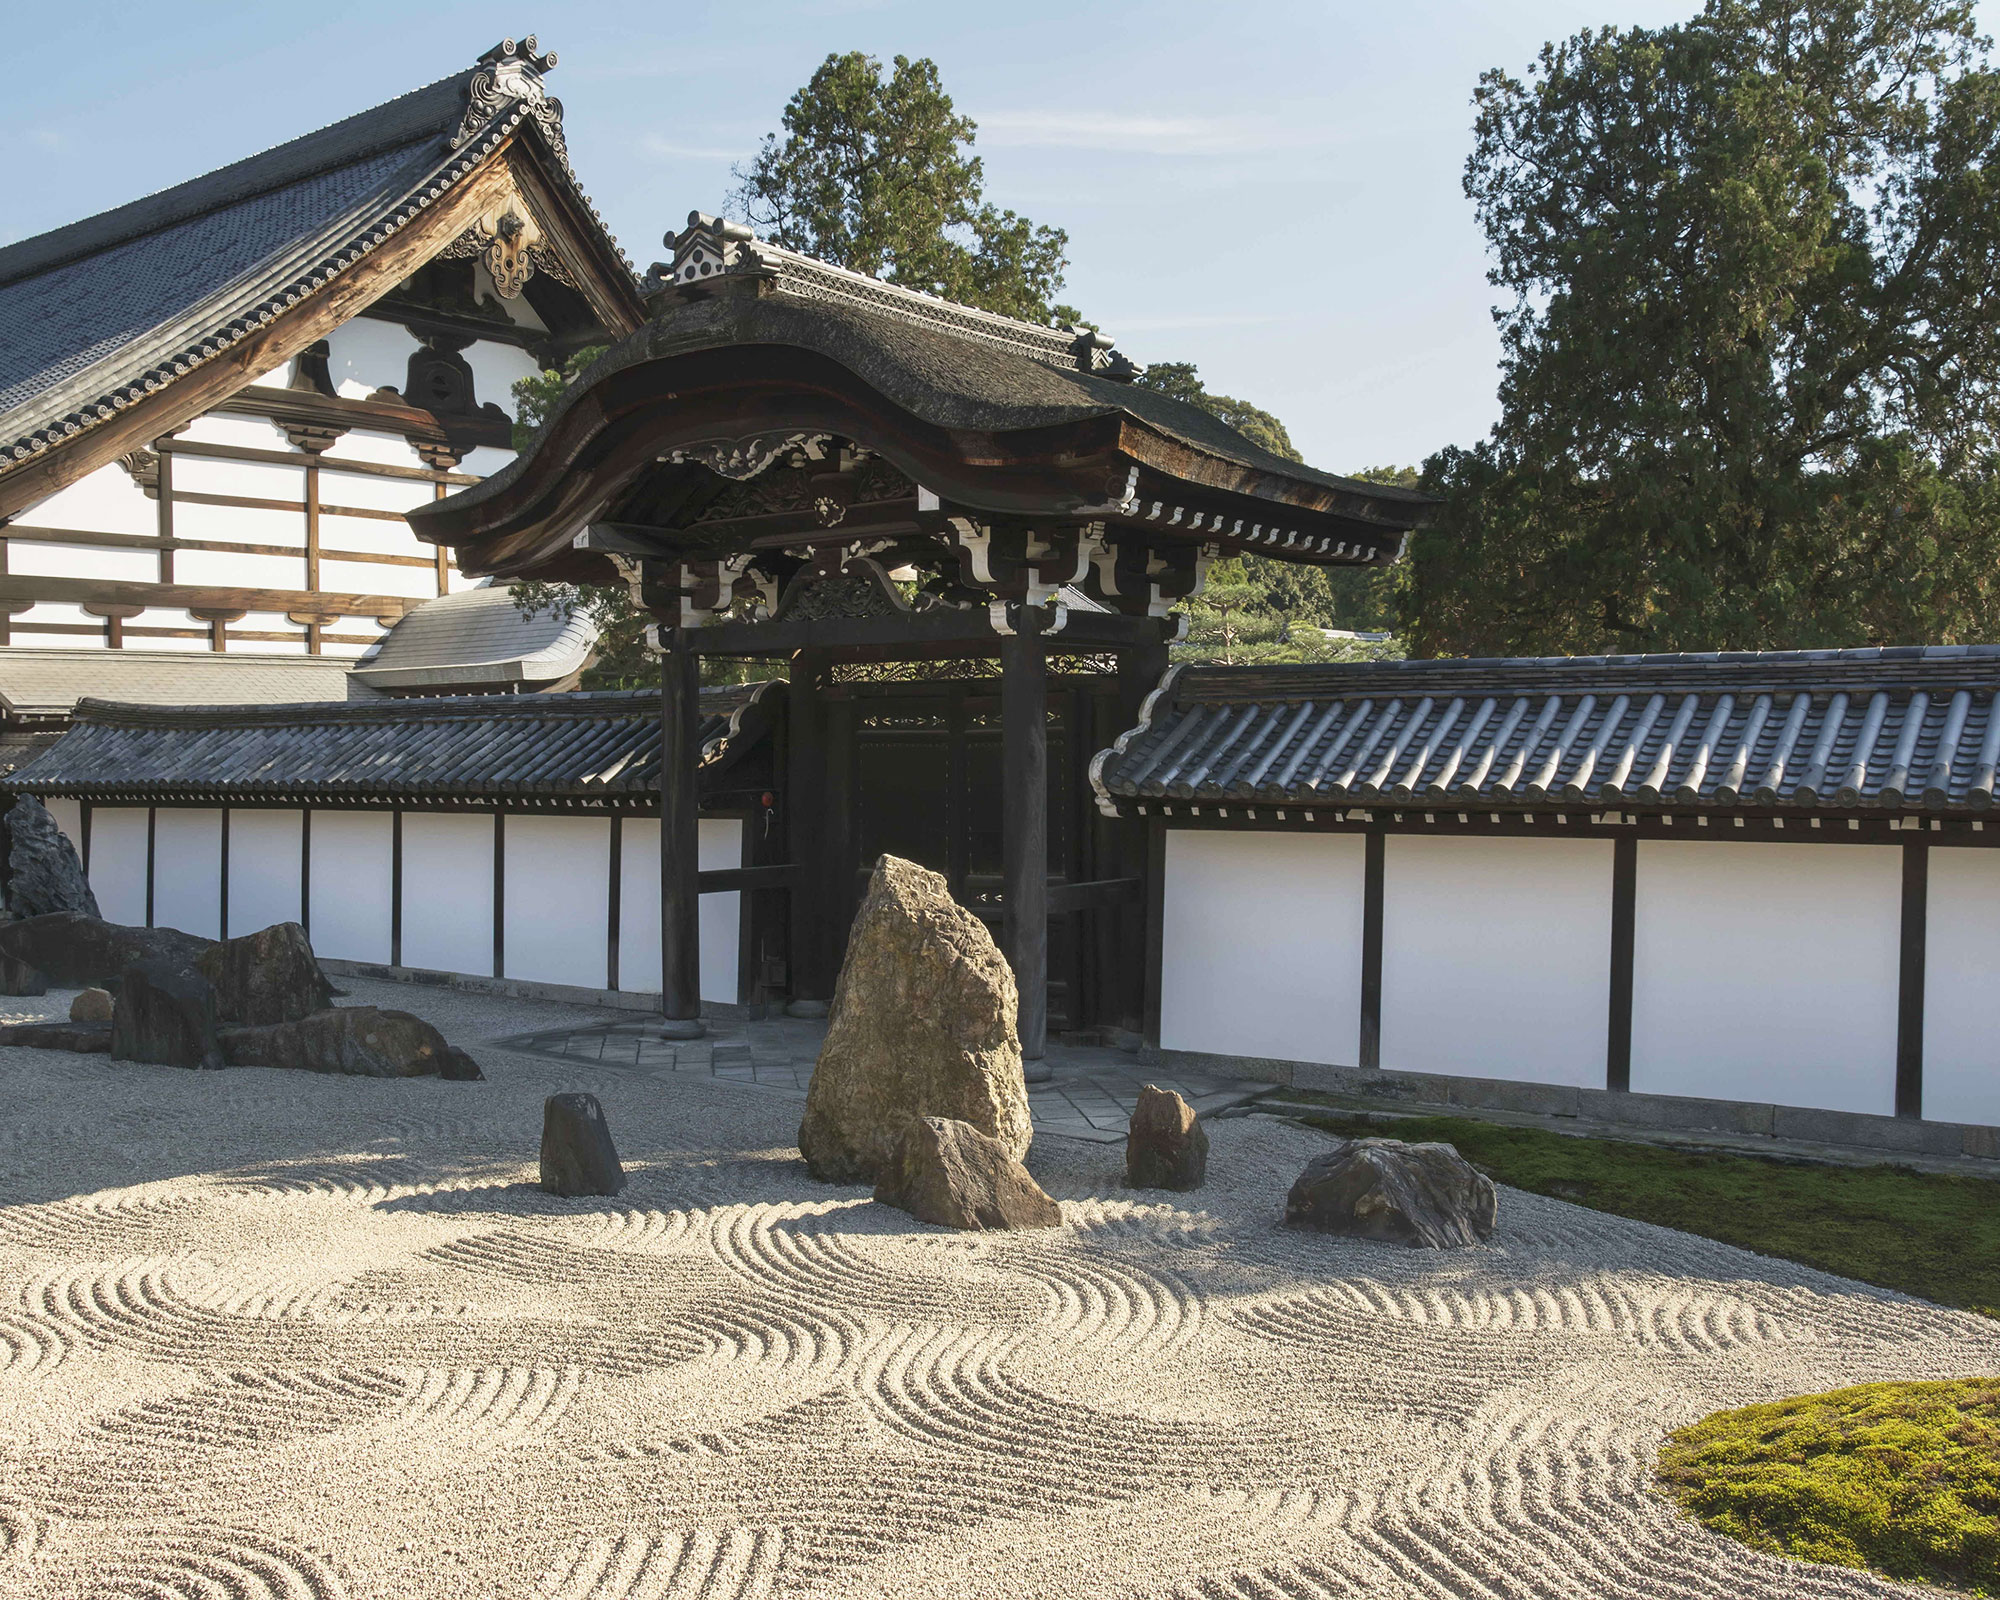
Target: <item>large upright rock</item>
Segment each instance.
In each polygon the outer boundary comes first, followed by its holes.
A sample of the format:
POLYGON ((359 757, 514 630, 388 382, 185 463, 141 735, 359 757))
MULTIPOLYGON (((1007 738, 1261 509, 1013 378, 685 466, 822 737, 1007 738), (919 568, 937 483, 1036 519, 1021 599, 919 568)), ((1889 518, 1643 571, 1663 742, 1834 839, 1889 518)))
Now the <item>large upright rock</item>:
POLYGON ((128 966, 140 961, 163 960, 190 970, 213 941, 170 928, 146 928, 121 925, 73 912, 58 912, 0 925, 0 954, 38 968, 56 988, 102 987, 116 991, 128 966))
POLYGON ((878 862, 853 927, 831 1010, 828 1032, 812 1078, 798 1143, 813 1175, 825 1182, 871 1182, 890 1160, 903 1133, 920 1117, 946 1118, 968 1124, 996 1140, 1015 1161, 1026 1155, 1032 1132, 1016 1026, 1017 991, 1011 970, 982 923, 952 900, 943 877, 906 860, 884 855, 878 862))
POLYGON ((198 958, 197 967, 215 986, 220 1016, 227 1022, 256 1026, 296 1021, 332 1006, 332 989, 318 964, 302 925, 287 921, 210 946, 198 958))
POLYGON ((113 1058, 192 1068, 221 1068, 225 1063, 218 1047, 214 990, 205 977, 171 959, 138 960, 125 970, 111 1026, 109 1052, 113 1058))
POLYGON ((39 996, 47 993, 49 986, 48 977, 31 963, 0 951, 0 996, 39 996))
POLYGON ((1311 1162, 1287 1195, 1285 1222, 1289 1226, 1426 1248, 1452 1248, 1472 1245, 1489 1239, 1497 1222, 1497 1189, 1448 1143, 1412 1143, 1380 1138, 1351 1139, 1311 1162))
POLYGON ((1000 1142, 962 1121, 924 1116, 905 1125, 891 1159, 880 1171, 873 1199, 902 1210, 925 1222, 967 1230, 1031 1229, 1061 1226, 1060 1207, 1000 1142))
POLYGON ((1126 1182, 1131 1188, 1193 1191, 1205 1182, 1209 1138, 1196 1113, 1179 1094, 1150 1084, 1143 1085, 1128 1129, 1126 1182))
POLYGON ((72 912, 95 918, 101 913, 76 851, 39 798, 22 795, 5 814, 5 826, 8 842, 6 905, 14 917, 24 919, 57 912, 72 912))
MULTIPOLYGON (((366 1007, 346 1007, 320 1011, 297 1020, 268 1025, 225 1027, 220 1032, 220 1048, 229 1065, 269 1067, 371 1077, 465 1076, 457 1061, 459 1056, 433 1025, 409 1013, 366 1007)), ((118 1011, 123 1014, 124 998, 120 996, 118 1011)))

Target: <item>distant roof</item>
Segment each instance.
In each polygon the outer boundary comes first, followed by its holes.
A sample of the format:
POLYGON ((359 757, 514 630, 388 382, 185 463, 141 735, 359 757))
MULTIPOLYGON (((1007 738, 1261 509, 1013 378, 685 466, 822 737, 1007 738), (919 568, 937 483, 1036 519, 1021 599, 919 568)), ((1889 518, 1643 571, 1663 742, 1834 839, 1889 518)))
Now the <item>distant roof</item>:
POLYGON ((545 688, 572 678, 589 663, 600 629, 582 610, 569 615, 551 606, 526 615, 516 604, 513 585, 487 585, 430 600, 405 615, 373 650, 354 665, 353 676, 372 689, 395 693, 458 690, 545 688))
POLYGON ((1411 809, 1635 807, 1668 811, 1790 807, 1857 815, 1908 811, 1977 812, 1992 806, 2000 754, 2000 645, 1532 659, 1445 660, 1265 668, 1176 667, 1168 673, 1133 728, 1093 762, 1092 779, 1104 805, 1122 810, 1177 802, 1411 809))
POLYGON ((376 691, 350 674, 348 661, 332 657, 231 653, 0 647, 0 706, 11 719, 67 716, 80 699, 93 696, 153 707, 190 704, 261 705, 277 702, 336 702, 376 698, 376 691))
POLYGON ((473 170, 517 129, 534 128, 551 165, 589 216, 596 217, 567 163, 558 102, 541 93, 540 74, 555 58, 536 55, 532 38, 519 49, 508 40, 472 67, 309 135, 124 206, 0 250, 0 462, 0 472, 74 436, 218 355, 381 245, 473 170))
MULTIPOLYGON (((660 704, 656 690, 572 694, 446 697, 331 705, 145 707, 87 699, 79 704, 69 733, 6 780, 13 791, 115 802, 170 799, 220 802, 258 800, 324 805, 436 801, 542 803, 558 809, 655 809, 659 792, 660 704)), ((781 682, 702 689, 699 740, 704 776, 710 786, 765 732, 781 682)))

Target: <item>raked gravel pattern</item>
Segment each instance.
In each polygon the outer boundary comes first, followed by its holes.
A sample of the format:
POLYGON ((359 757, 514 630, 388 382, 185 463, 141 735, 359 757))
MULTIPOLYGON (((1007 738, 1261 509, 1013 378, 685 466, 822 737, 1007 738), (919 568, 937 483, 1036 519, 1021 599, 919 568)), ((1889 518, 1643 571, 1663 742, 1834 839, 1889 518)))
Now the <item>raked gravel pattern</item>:
MULTIPOLYGON (((664 1079, 477 1048, 477 1041, 596 1015, 571 1008, 352 982, 355 999, 423 1011, 482 1058, 488 1083, 372 1082, 249 1070, 205 1074, 14 1049, 0 1066, 0 1594, 58 1600, 730 1600, 774 1596, 1317 1598, 1843 1596, 1913 1592, 1869 1575, 1763 1557, 1702 1530, 1647 1488, 1662 1432, 1717 1408, 1860 1381, 2000 1371, 2000 1325, 1698 1239, 1507 1190, 1491 1247, 1441 1254, 1284 1233, 1275 1224, 1288 1182, 1326 1140, 1261 1116, 1213 1124, 1210 1187, 1186 1198, 1123 1191, 1116 1147, 1043 1139, 1029 1163, 1065 1210, 1061 1232, 959 1236, 807 1179, 793 1145, 797 1105, 694 1075, 664 1079), (533 1187, 541 1098, 566 1088, 600 1096, 633 1179, 617 1200, 556 1200, 533 1187)), ((18 1017, 61 1010, 61 996, 6 1003, 18 1017)))

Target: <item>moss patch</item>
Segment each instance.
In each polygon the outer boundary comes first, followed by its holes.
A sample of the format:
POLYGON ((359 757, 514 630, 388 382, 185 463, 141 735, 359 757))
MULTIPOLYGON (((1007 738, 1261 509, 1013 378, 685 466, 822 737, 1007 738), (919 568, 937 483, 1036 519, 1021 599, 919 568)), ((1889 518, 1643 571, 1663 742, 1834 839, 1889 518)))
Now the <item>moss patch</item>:
POLYGON ((1626 1217, 1660 1224, 1954 1306, 2000 1316, 2000 1182, 1889 1166, 1833 1167, 1588 1138, 1451 1117, 1397 1119, 1392 1125, 1329 1110, 1300 1119, 1341 1136, 1384 1135, 1409 1140, 1444 1140, 1499 1182, 1626 1217))
POLYGON ((1980 1596, 2000 1596, 2000 1378, 1873 1384, 1717 1413, 1672 1435, 1660 1456, 1658 1478, 1665 1491, 1705 1525, 1752 1546, 1804 1559, 1873 1569, 1889 1576, 1948 1584, 1980 1596))

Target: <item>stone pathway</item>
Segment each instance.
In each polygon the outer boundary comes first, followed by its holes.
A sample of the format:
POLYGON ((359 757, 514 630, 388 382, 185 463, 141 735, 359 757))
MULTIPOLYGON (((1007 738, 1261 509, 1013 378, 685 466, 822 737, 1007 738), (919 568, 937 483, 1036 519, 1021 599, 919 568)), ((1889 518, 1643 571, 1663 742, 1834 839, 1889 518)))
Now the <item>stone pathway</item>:
MULTIPOLYGON (((825 1030, 824 1022, 779 1017, 745 1021, 711 1022, 711 1035, 696 1041, 662 1040, 650 1020, 622 1021, 533 1032, 486 1041, 487 1047, 630 1070, 641 1075, 695 1073, 752 1090, 803 1101, 825 1030)), ((1176 1091, 1206 1118, 1238 1111, 1272 1088, 1269 1084, 1217 1076, 1178 1073, 1167 1067, 1149 1067, 1138 1055, 1109 1048, 1051 1042, 1048 1054, 1051 1080, 1028 1086, 1035 1134, 1104 1143, 1122 1142, 1142 1084, 1151 1083, 1176 1091)))

